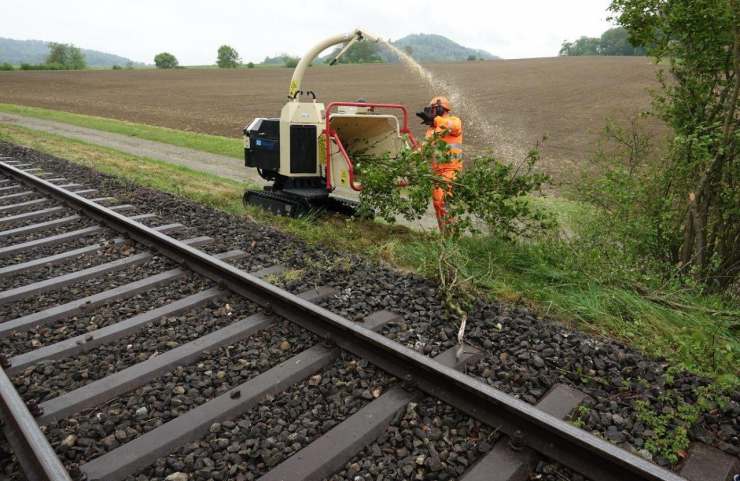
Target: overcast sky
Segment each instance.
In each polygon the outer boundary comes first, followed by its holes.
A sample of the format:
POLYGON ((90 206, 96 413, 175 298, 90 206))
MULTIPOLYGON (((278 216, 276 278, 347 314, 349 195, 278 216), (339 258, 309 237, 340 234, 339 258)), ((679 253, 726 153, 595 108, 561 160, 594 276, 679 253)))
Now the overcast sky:
POLYGON ((328 36, 360 26, 378 36, 395 40, 412 33, 433 33, 445 36, 467 47, 482 49, 508 59, 556 56, 564 39, 572 40, 582 35, 598 36, 611 26, 607 21, 609 0, 490 0, 486 1, 394 0, 355 1, 341 0, 288 1, 280 0, 239 1, 231 0, 139 0, 117 1, 93 0, 0 0, 0 37, 69 42, 81 47, 113 53, 151 64, 155 54, 165 51, 175 54, 183 65, 215 64, 215 52, 220 45, 228 44, 237 49, 244 61, 261 61, 266 56, 284 52, 300 56, 315 43, 328 36))

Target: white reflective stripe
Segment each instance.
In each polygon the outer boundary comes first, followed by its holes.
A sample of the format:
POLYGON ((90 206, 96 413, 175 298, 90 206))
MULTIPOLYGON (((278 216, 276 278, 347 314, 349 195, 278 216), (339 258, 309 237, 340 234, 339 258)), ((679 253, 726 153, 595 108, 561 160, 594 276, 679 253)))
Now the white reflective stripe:
POLYGON ((449 148, 454 149, 458 149, 462 150, 462 144, 460 143, 448 143, 449 148))

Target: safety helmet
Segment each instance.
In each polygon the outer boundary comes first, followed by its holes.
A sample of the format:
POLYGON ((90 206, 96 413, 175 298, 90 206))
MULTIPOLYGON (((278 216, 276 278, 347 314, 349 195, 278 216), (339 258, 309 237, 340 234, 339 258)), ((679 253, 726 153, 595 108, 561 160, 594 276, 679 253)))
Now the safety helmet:
POLYGON ((448 99, 444 97, 440 96, 438 96, 433 98, 430 102, 430 107, 434 107, 440 104, 445 110, 450 111, 451 109, 451 105, 448 99))

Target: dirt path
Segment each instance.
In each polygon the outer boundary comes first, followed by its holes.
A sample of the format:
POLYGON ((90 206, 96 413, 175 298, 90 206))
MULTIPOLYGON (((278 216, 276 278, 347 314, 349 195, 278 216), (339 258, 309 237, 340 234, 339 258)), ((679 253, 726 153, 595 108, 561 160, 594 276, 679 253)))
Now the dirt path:
MULTIPOLYGON (((268 184, 257 173, 255 169, 245 168, 241 160, 148 140, 81 127, 9 113, 0 113, 0 122, 83 141, 91 144, 110 148, 123 152, 166 162, 221 177, 249 182, 262 186, 268 184)), ((412 224, 399 219, 399 224, 418 229, 428 230, 436 228, 436 221, 431 203, 427 215, 420 222, 412 224)), ((337 189, 335 196, 356 200, 358 196, 353 191, 337 189)))
POLYGON ((226 178, 248 181, 260 185, 265 185, 266 181, 262 180, 254 169, 246 169, 240 160, 158 142, 117 134, 14 114, 0 113, 0 122, 50 133, 87 142, 96 145, 107 147, 138 156, 143 156, 226 178))

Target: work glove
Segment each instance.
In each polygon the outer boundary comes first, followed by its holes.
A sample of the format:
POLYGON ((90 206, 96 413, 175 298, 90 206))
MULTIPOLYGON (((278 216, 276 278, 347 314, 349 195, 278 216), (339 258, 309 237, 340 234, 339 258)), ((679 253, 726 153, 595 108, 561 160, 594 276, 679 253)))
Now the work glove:
POLYGON ((422 112, 420 112, 416 113, 416 116, 422 119, 422 124, 427 125, 432 125, 434 121, 433 117, 430 116, 429 112, 425 111, 428 109, 426 109, 422 112))
POLYGON ((417 112, 415 115, 421 119, 421 123, 425 125, 432 125, 434 122, 434 115, 432 114, 432 110, 430 107, 426 107, 423 112, 417 112))

